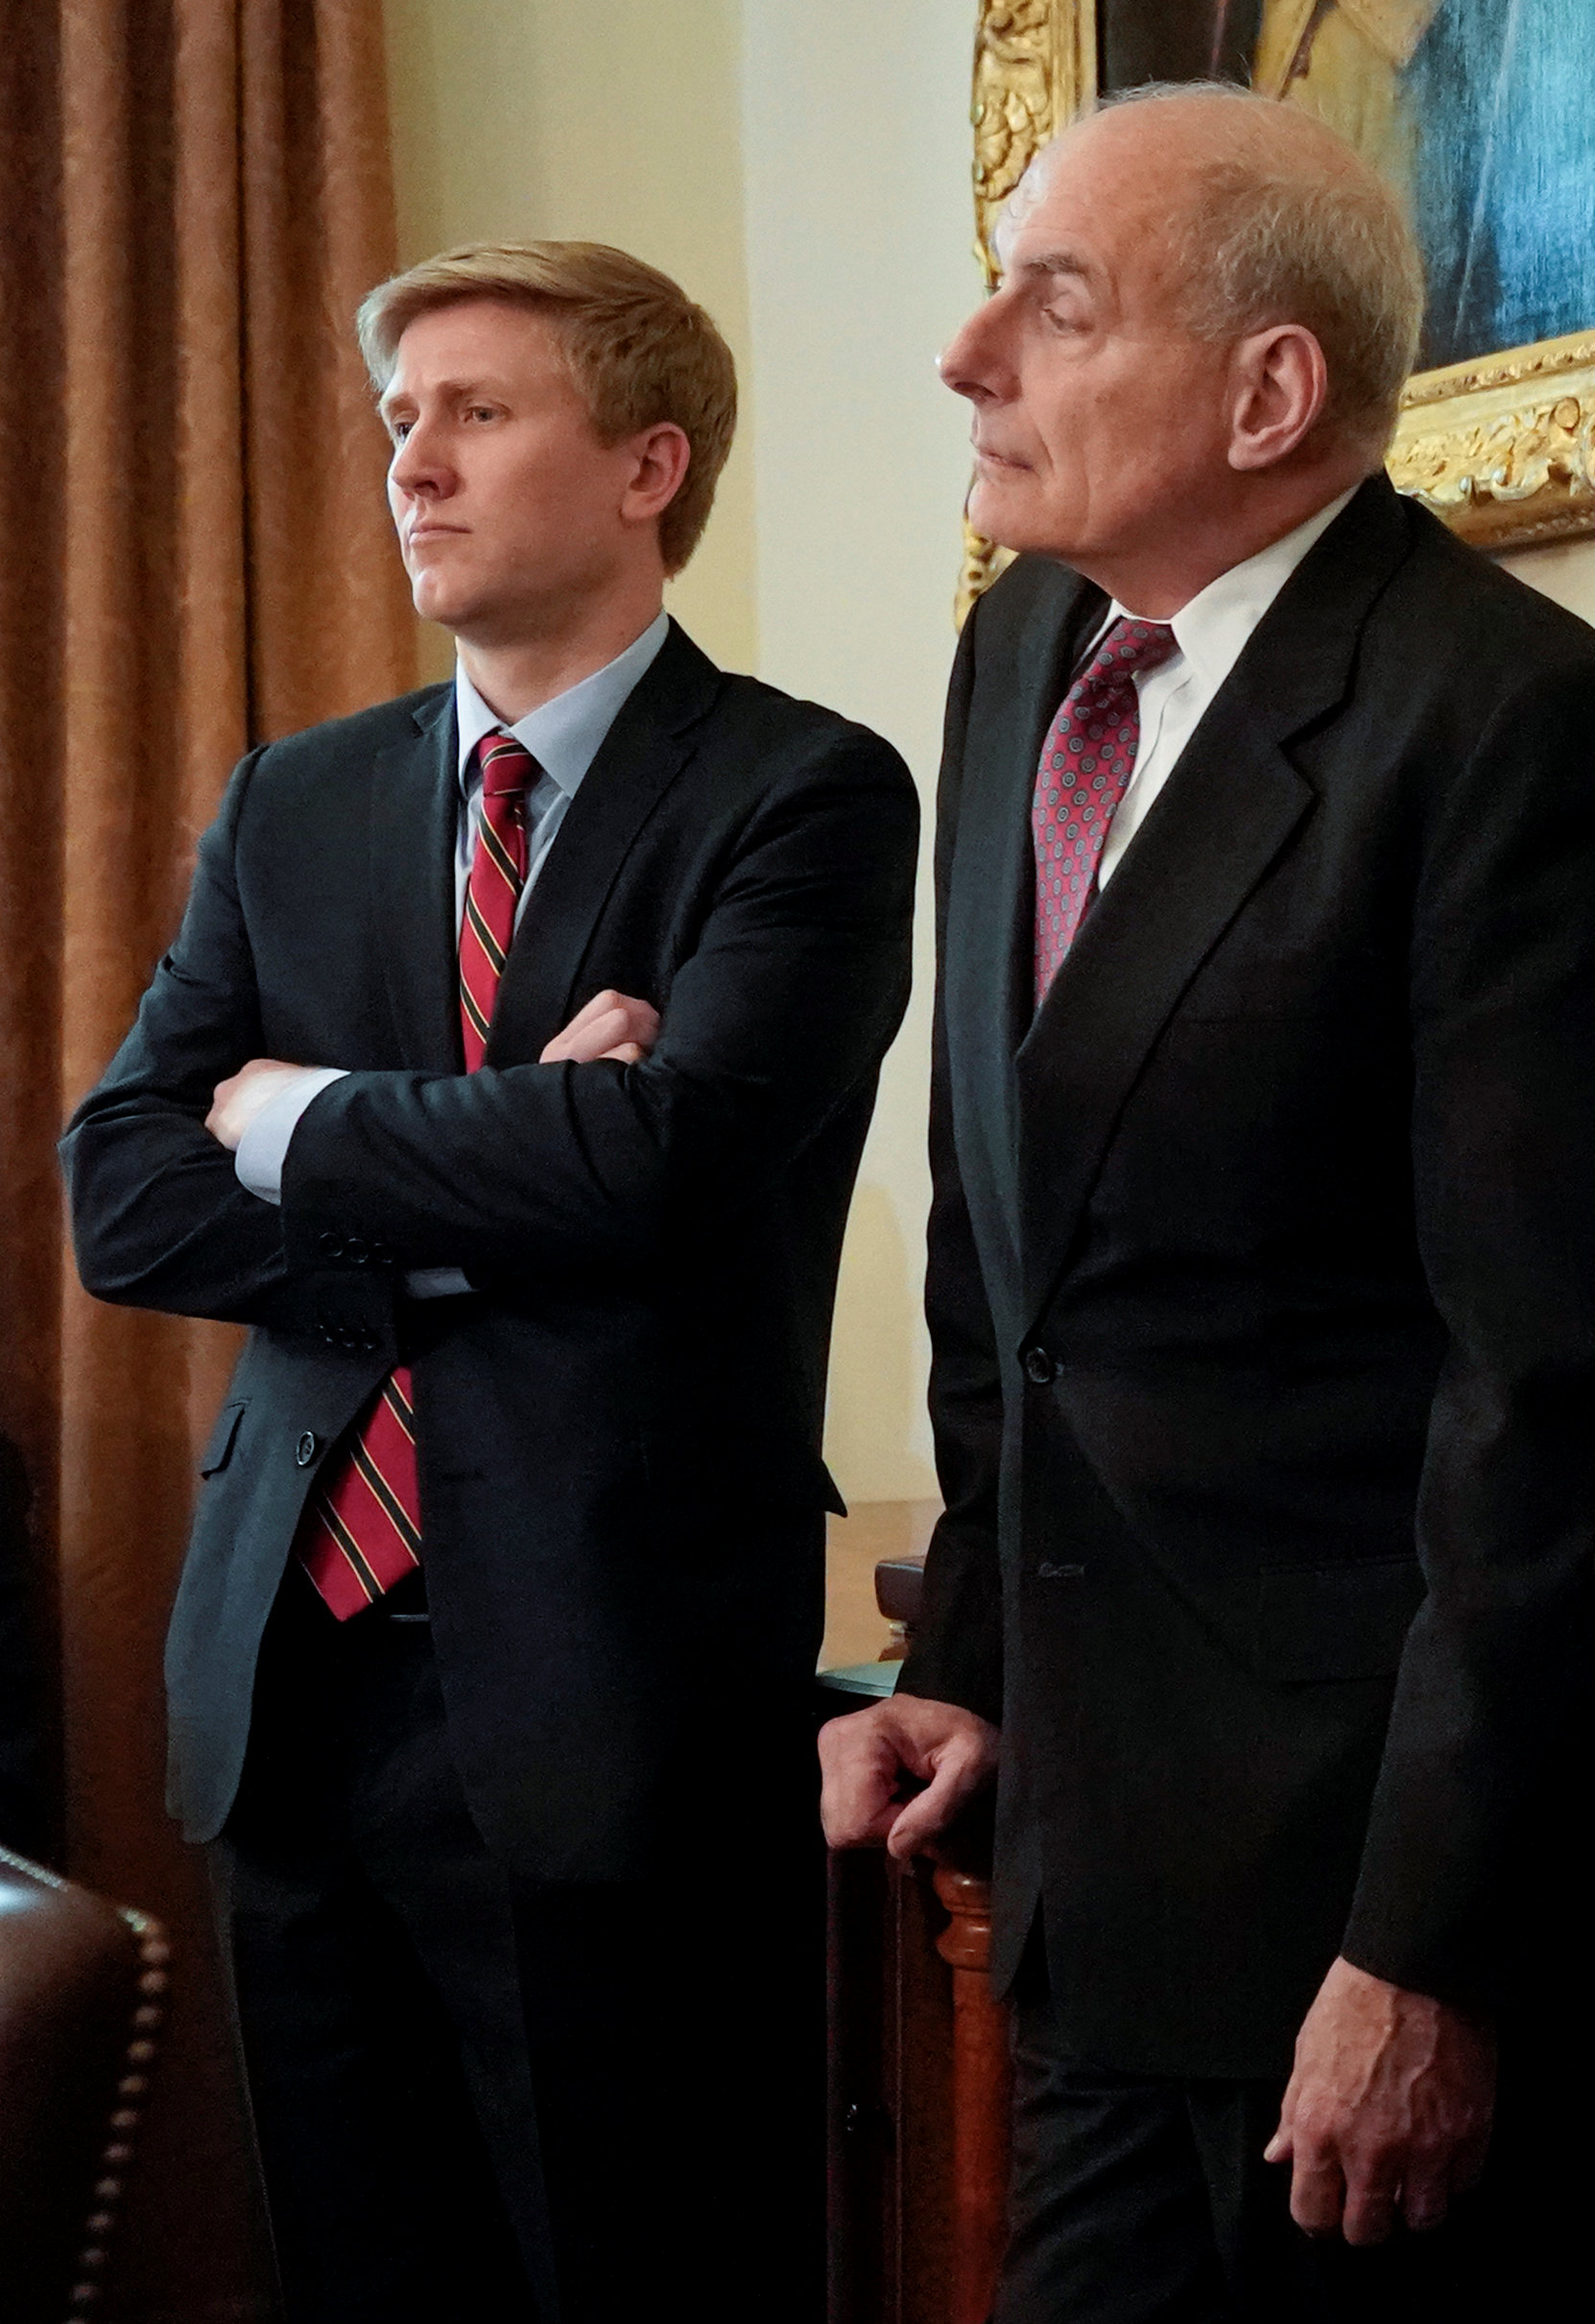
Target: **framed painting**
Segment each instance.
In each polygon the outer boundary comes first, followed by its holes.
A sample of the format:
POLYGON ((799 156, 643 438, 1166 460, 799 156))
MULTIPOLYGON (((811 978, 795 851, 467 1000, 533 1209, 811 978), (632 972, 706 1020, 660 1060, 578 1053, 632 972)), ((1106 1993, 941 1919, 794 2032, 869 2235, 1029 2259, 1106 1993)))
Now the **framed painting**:
MULTIPOLYGON (((1097 93, 1155 78, 1231 77, 1317 114, 1345 135, 1403 194, 1423 252, 1430 299, 1418 371, 1408 385, 1388 466, 1393 481, 1482 547, 1518 547, 1595 530, 1595 55, 1588 0, 982 0, 977 26, 973 102, 977 245, 990 279, 994 214, 1038 146, 1097 93)), ((964 587, 977 590, 1000 561, 985 544, 970 540, 964 587)))

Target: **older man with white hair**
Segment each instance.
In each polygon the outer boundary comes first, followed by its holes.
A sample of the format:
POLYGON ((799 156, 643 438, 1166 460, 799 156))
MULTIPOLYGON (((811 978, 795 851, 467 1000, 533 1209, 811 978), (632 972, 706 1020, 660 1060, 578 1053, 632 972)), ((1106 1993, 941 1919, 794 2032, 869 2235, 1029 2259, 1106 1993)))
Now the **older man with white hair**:
POLYGON ((1587 2057, 1587 1982, 1559 1878, 1588 1729, 1595 1354, 1595 637, 1396 497, 1380 470, 1420 318, 1419 266, 1393 198, 1321 124, 1240 90, 1149 91, 1077 124, 1032 167, 1001 229, 1002 284, 944 353, 943 377, 974 406, 974 524, 1021 554, 969 618, 953 681, 939 833, 940 970, 933 1107, 932 1394, 946 1507, 927 1563, 925 1620, 895 1697, 825 1731, 832 1841, 922 1850, 997 1775, 996 1976, 1016 1997, 1015 2179, 999 2324, 1552 2313, 1547 2288, 1583 2166, 1541 2089, 1587 2057))

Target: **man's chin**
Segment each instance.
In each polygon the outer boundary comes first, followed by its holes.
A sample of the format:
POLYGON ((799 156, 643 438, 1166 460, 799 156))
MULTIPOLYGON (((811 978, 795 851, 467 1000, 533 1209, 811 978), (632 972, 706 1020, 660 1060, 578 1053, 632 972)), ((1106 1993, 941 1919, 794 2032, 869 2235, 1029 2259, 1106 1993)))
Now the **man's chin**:
POLYGON ((1029 504, 1029 497, 1022 490, 978 478, 968 499, 966 514, 972 530, 984 539, 1015 553, 1037 551, 1058 554, 1048 543, 1043 515, 1029 504))
POLYGON ((433 576, 423 573, 415 580, 412 589, 412 598, 415 611, 421 618, 449 630, 457 630, 470 615, 472 602, 464 592, 444 587, 433 576))

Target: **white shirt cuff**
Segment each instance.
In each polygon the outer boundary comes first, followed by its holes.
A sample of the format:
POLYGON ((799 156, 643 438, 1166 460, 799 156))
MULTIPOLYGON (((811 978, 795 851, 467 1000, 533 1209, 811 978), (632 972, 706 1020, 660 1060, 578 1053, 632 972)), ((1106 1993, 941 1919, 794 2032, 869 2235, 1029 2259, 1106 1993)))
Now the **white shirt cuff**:
MULTIPOLYGON (((237 1177, 248 1191, 273 1204, 280 1204, 282 1168, 288 1147, 300 1116, 320 1091, 346 1074, 343 1068, 304 1068, 259 1111, 245 1133, 234 1157, 237 1177)), ((404 1280, 407 1295, 419 1300, 469 1293, 471 1286, 463 1273, 454 1267, 411 1271, 404 1280)))
POLYGON ((290 1140, 302 1114, 321 1091, 338 1079, 347 1077, 344 1068, 303 1068, 262 1108, 244 1133, 235 1155, 236 1176, 247 1190, 269 1203, 280 1204, 282 1167, 290 1140))

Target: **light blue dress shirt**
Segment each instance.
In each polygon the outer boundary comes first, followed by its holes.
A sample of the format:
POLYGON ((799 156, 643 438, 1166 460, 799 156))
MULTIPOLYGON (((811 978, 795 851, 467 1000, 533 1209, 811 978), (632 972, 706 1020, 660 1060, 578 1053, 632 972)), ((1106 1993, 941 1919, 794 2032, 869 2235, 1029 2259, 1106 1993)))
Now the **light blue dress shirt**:
MULTIPOLYGON (((624 704, 660 651, 668 635, 669 618, 662 611, 631 645, 607 665, 506 728, 477 691, 462 666, 456 666, 455 690, 460 802, 455 865, 456 921, 461 917, 479 831, 476 807, 482 780, 473 756, 477 743, 488 733, 501 730, 521 743, 542 771, 528 796, 529 872, 517 908, 517 923, 572 802, 624 704)), ((248 1191, 265 1201, 279 1203, 282 1166, 296 1126, 312 1100, 346 1069, 306 1067, 260 1110, 246 1131, 235 1155, 236 1175, 248 1191)), ((464 1275, 452 1268, 412 1272, 405 1283, 412 1297, 440 1296, 469 1289, 464 1275)))

